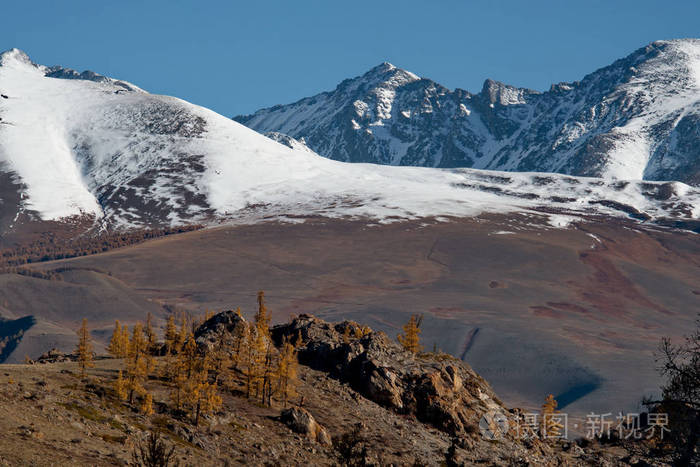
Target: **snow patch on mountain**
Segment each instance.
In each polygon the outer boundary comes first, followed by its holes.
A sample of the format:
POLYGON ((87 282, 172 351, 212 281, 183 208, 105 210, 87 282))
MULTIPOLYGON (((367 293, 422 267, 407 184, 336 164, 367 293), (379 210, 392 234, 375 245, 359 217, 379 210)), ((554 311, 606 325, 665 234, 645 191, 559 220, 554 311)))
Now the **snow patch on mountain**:
MULTIPOLYGON (((339 218, 370 218, 381 222, 426 217, 471 216, 486 212, 529 212, 550 218, 552 225, 564 227, 570 219, 602 214, 646 221, 665 218, 692 219, 699 217, 700 191, 681 183, 626 182, 540 173, 513 173, 467 169, 444 169, 344 163, 321 157, 308 148, 305 142, 275 132, 264 136, 209 110, 172 97, 153 95, 125 82, 77 72, 51 76, 57 69, 33 64, 27 56, 15 50, 0 55, 0 92, 8 97, 0 100, 0 165, 14 174, 23 188, 24 207, 37 213, 43 219, 60 219, 71 215, 90 214, 109 226, 124 227, 190 223, 253 222, 271 218, 285 220, 316 215, 339 218)), ((387 120, 424 118, 427 103, 418 100, 410 107, 394 98, 391 90, 423 83, 413 74, 399 73, 387 63, 371 71, 369 90, 391 81, 385 92, 375 92, 372 104, 353 106, 351 114, 378 138, 388 138, 393 130, 387 120)), ((396 138, 382 157, 396 162, 411 151, 410 144, 396 138)), ((513 106, 527 93, 511 95, 506 88, 494 93, 497 105, 513 106)), ((304 110, 332 114, 335 110, 324 104, 329 95, 304 103, 304 110)), ((347 81, 342 86, 352 91, 365 84, 347 81)), ((445 95, 445 88, 431 87, 437 95, 445 95)), ((292 118, 283 112, 274 114, 274 119, 292 118)), ((442 107, 428 103, 432 112, 441 111, 442 107)), ((299 112, 287 123, 296 125, 299 112)))

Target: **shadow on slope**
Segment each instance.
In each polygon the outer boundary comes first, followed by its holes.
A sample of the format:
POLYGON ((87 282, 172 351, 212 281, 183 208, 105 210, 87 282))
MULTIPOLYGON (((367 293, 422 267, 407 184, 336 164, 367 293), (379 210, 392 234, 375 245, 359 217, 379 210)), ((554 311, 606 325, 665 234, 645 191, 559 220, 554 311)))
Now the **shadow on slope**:
POLYGON ((0 318, 0 363, 3 363, 12 353, 17 347, 24 335, 30 328, 36 324, 36 319, 30 315, 17 319, 8 319, 0 318))

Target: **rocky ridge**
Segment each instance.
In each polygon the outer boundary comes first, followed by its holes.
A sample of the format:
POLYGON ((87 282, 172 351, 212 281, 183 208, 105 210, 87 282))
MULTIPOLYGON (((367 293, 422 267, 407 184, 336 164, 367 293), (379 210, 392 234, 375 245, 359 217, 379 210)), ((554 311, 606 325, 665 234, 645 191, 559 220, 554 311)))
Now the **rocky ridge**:
POLYGON ((700 143, 700 39, 654 42, 575 82, 554 84, 546 93, 512 86, 488 79, 479 93, 471 93, 462 89, 451 90, 430 79, 422 78, 388 63, 381 64, 359 77, 343 81, 335 90, 234 118, 260 133, 279 132, 297 139, 303 138, 310 148, 323 156, 342 161, 432 167, 460 167, 523 172, 554 172, 572 175, 653 180, 673 180, 695 185, 700 184, 700 160, 696 149, 700 143))
MULTIPOLYGON (((204 416, 198 428, 188 419, 168 409, 171 387, 155 376, 145 383, 153 397, 155 414, 147 417, 115 398, 112 387, 122 363, 120 359, 98 358, 85 379, 79 376, 76 362, 60 361, 38 365, 4 365, 0 380, 0 428, 5 433, 0 448, 0 463, 43 465, 130 465, 131 451, 153 431, 158 431, 169 446, 174 446, 176 460, 187 465, 432 465, 601 465, 612 466, 643 465, 644 459, 624 449, 593 442, 584 447, 572 442, 545 442, 537 439, 521 440, 507 432, 495 441, 482 436, 483 415, 497 410, 510 420, 518 412, 505 409, 485 382, 462 362, 441 354, 409 354, 381 333, 364 328, 351 321, 332 324, 304 314, 286 324, 274 326, 272 334, 277 343, 289 338, 298 344, 300 361, 298 395, 287 408, 274 401, 272 407, 260 406, 236 391, 222 392, 223 406, 215 413, 204 416)), ((231 311, 215 315, 197 328, 196 339, 202 350, 221 337, 231 338, 245 319, 231 311)))

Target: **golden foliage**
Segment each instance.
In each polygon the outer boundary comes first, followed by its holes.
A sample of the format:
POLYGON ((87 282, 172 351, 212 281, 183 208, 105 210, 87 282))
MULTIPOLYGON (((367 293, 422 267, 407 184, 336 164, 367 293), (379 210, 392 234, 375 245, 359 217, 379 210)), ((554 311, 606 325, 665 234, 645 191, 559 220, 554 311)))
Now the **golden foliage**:
POLYGON ((360 339, 370 334, 373 331, 367 326, 357 326, 354 330, 354 337, 358 339, 360 339))
POLYGON ((131 339, 129 345, 129 350, 126 369, 127 381, 126 385, 129 396, 129 403, 133 403, 134 394, 144 394, 145 392, 143 385, 148 376, 149 371, 152 367, 152 357, 147 354, 147 342, 143 333, 143 327, 141 323, 137 323, 134 327, 131 339))
POLYGON ((115 327, 108 346, 107 351, 116 358, 121 358, 125 357, 127 352, 123 345, 122 334, 122 328, 118 319, 115 322, 115 327))
POLYGON ((91 338, 87 326, 87 319, 83 318, 81 327, 77 332, 79 339, 76 350, 78 358, 78 363, 80 370, 80 375, 83 379, 85 377, 87 368, 94 366, 93 357, 93 348, 91 338))
POLYGON ((140 412, 144 415, 149 416, 154 413, 153 406, 153 398, 150 392, 146 392, 143 398, 142 403, 140 408, 140 412))
POLYGON ((269 332, 270 318, 266 308, 265 303, 264 291, 260 290, 257 295, 258 306, 258 310, 255 316, 255 323, 258 330, 264 334, 264 337, 269 337, 269 332))
POLYGON ((127 325, 123 325, 121 333, 120 338, 119 350, 122 356, 123 357, 127 357, 129 353, 130 343, 129 333, 127 325))
POLYGON ((286 407, 288 400, 296 395, 296 391, 298 372, 298 362, 296 348, 286 338, 282 345, 277 372, 278 387, 284 406, 286 407))
POLYGON ((120 400, 126 400, 128 395, 127 391, 126 382, 123 377, 123 373, 120 369, 118 373, 118 377, 114 384, 114 389, 117 396, 120 400))
POLYGON ((179 349, 176 350, 176 345, 178 341, 178 333, 177 328, 175 324, 175 320, 174 315, 171 314, 168 319, 165 332, 164 339, 166 350, 168 355, 179 352, 179 349))
POLYGON ((147 352, 150 354, 154 352, 156 348, 157 343, 156 342, 156 335, 152 325, 152 316, 150 312, 147 315, 146 323, 144 331, 146 340, 147 352))
POLYGON ((399 334, 397 338, 399 342, 404 348, 404 349, 414 353, 419 353, 422 349, 419 342, 420 340, 419 335, 421 331, 419 327, 421 319, 416 315, 412 315, 408 323, 403 326, 404 334, 399 334))
POLYGON ((552 417, 555 414, 561 413, 557 409, 558 404, 553 395, 549 394, 545 399, 541 409, 541 424, 542 422, 541 430, 544 436, 548 438, 557 438, 561 436, 561 430, 563 429, 563 425, 558 421, 557 417, 552 417))

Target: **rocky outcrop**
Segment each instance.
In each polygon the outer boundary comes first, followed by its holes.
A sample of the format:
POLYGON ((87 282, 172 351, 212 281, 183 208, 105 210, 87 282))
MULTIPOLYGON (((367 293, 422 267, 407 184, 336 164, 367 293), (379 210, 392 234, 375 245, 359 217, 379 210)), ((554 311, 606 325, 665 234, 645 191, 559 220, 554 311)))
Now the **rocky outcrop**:
POLYGON ((276 326, 272 331, 273 338, 279 343, 286 338, 298 343, 299 362, 329 373, 333 377, 348 383, 351 387, 365 397, 398 413, 413 415, 421 422, 428 423, 449 434, 461 434, 474 432, 483 414, 492 410, 506 411, 495 396, 489 385, 466 364, 446 354, 426 354, 416 355, 405 350, 382 332, 370 332, 363 336, 358 332, 359 326, 351 322, 332 324, 308 315, 302 315, 287 324, 276 326))
POLYGON ((55 348, 52 349, 44 353, 30 363, 38 363, 43 364, 64 362, 77 361, 77 355, 73 354, 66 354, 55 348))
POLYGON ((310 439, 324 445, 331 446, 331 439, 327 432, 314 418, 306 409, 294 407, 281 411, 280 420, 295 432, 306 436, 310 439))
POLYGON ((236 312, 231 310, 218 313, 213 316, 200 325, 195 331, 194 336, 198 347, 203 350, 212 350, 215 344, 221 342, 225 348, 232 348, 238 326, 246 323, 246 320, 236 312))

